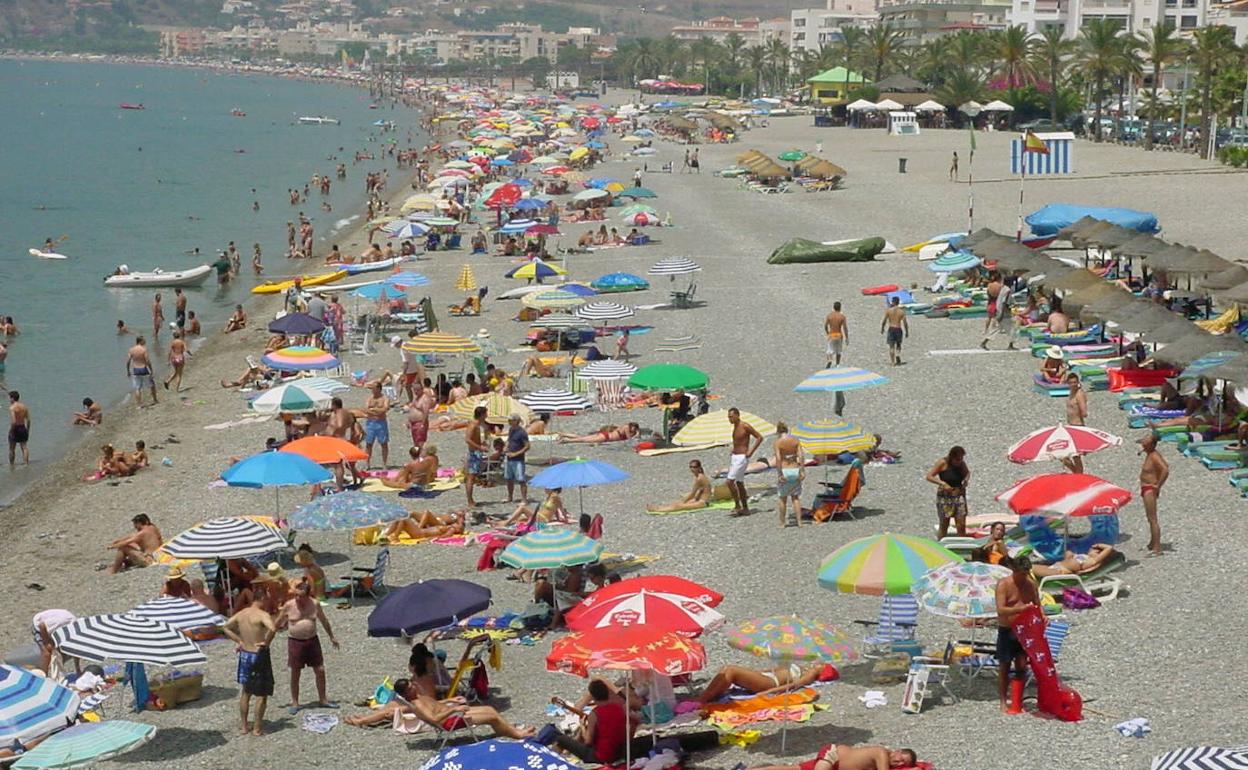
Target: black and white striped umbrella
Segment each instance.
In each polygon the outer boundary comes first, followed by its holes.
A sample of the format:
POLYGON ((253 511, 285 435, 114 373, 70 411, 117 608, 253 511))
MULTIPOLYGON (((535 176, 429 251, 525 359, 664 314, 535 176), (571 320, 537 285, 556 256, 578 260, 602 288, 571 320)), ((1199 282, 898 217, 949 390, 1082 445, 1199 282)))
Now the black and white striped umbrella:
POLYGON ((649 269, 648 273, 652 275, 671 275, 671 276, 688 274, 701 270, 701 266, 689 259, 684 257, 671 257, 662 259, 656 263, 649 269))
POLYGON ((599 380, 626 379, 637 371, 637 367, 630 364, 612 359, 604 359, 588 364, 576 373, 581 379, 599 380))
POLYGON ((157 665, 186 666, 206 663, 206 657, 196 644, 180 631, 165 623, 131 613, 98 615, 81 618, 52 632, 58 651, 65 655, 98 662, 113 660, 157 665))
POLYGON ((129 613, 164 623, 180 631, 208 627, 221 626, 226 622, 226 618, 204 606, 184 598, 165 596, 144 603, 132 609, 129 613))
POLYGON ((625 318, 635 315, 635 308, 610 301, 594 301, 578 307, 573 311, 574 315, 587 320, 602 321, 625 318))
POLYGON ((566 313, 551 313, 541 317, 530 324, 530 328, 559 329, 584 328, 588 326, 586 321, 573 315, 566 313))
POLYGON ((544 389, 520 396, 518 400, 536 412, 579 411, 589 409, 593 406, 585 397, 562 389, 544 389))
POLYGON ((1228 748, 1203 746, 1179 749, 1154 757, 1150 770, 1248 770, 1248 747, 1228 748))
POLYGON ((161 550, 173 558, 182 559, 240 558, 266 553, 287 547, 287 541, 281 532, 273 526, 252 519, 240 517, 223 517, 209 520, 183 532, 165 544, 161 550))

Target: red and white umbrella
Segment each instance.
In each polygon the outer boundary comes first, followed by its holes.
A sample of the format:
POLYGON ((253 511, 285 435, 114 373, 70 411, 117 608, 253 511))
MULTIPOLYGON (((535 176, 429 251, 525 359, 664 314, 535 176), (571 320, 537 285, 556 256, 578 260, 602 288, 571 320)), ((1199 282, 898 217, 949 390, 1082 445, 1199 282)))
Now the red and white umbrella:
POLYGON ((641 626, 695 636, 724 623, 724 616, 696 599, 676 593, 666 593, 642 589, 620 594, 612 598, 591 603, 587 601, 569 611, 566 617, 567 626, 574 631, 586 631, 597 628, 641 626))
POLYGON ((1003 502, 1018 515, 1041 514, 1071 516, 1112 515, 1131 501, 1132 495, 1129 491, 1093 475, 1064 473, 1038 475, 1018 482, 1008 489, 996 496, 996 500, 1003 502))
POLYGON ((1030 434, 1018 442, 1008 450, 1007 455, 1010 461, 1021 464, 1046 460, 1058 460, 1075 456, 1088 454, 1122 444, 1121 438, 1100 430, 1081 426, 1059 425, 1040 429, 1030 434))

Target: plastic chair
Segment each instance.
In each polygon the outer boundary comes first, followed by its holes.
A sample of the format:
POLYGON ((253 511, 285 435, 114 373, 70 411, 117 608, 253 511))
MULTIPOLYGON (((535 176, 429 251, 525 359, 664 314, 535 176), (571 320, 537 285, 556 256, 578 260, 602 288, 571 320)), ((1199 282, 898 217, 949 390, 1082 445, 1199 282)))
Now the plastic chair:
POLYGON ((862 640, 865 657, 877 657, 890 651, 894 643, 914 640, 918 617, 918 602, 910 593, 901 595, 887 595, 883 597, 879 617, 876 621, 856 620, 854 624, 863 626, 868 631, 862 640))
POLYGON ((366 592, 376 600, 389 590, 385 583, 385 577, 390 557, 390 547, 382 547, 378 552, 374 567, 352 567, 353 572, 364 573, 341 576, 340 579, 348 582, 330 586, 328 592, 329 596, 337 596, 348 595, 353 604, 355 600, 357 589, 362 592, 366 592))

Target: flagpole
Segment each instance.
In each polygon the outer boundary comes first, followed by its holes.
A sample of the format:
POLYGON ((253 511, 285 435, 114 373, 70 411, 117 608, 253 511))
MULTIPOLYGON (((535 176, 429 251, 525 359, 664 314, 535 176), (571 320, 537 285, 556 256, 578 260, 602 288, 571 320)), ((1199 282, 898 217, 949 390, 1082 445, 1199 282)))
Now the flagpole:
POLYGON ((969 154, 968 163, 968 235, 974 232, 974 204, 973 181, 973 163, 975 151, 974 148, 973 135, 972 137, 972 147, 969 154))
POLYGON ((1028 156, 1027 147, 1027 138, 1025 133, 1020 140, 1020 151, 1019 155, 1020 165, 1020 182, 1017 219, 1016 236, 1016 241, 1021 242, 1023 226, 1024 188, 1028 156))

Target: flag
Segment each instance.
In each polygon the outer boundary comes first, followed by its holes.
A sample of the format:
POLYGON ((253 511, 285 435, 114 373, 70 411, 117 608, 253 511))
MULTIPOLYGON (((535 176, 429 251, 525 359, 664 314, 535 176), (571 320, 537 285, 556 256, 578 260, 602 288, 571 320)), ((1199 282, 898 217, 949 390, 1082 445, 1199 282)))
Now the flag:
POLYGON ((1029 130, 1025 134, 1023 144, 1023 153, 1030 153, 1049 154, 1049 147, 1035 133, 1029 130))

